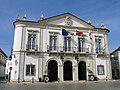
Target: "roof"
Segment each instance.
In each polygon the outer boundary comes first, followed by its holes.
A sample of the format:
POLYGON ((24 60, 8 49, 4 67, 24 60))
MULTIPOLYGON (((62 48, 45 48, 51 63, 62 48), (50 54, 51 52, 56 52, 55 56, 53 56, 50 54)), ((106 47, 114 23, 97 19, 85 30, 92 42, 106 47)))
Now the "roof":
POLYGON ((120 45, 116 50, 111 53, 114 53, 118 51, 120 51, 120 45))
POLYGON ((45 23, 55 18, 63 17, 64 16, 69 15, 81 21, 87 25, 88 25, 94 29, 96 29, 107 30, 108 32, 111 31, 106 28, 102 29, 104 28, 97 28, 91 24, 90 24, 87 22, 83 20, 72 14, 68 12, 66 13, 65 13, 57 15, 40 20, 36 21, 20 20, 17 20, 13 23, 15 27, 15 23, 18 22, 23 22, 28 23, 26 22, 36 24, 41 23, 45 23))
POLYGON ((7 59, 7 56, 0 47, 0 51, 7 59))
POLYGON ((91 24, 90 24, 83 20, 72 14, 68 12, 66 13, 65 13, 53 16, 42 20, 39 20, 39 22, 47 21, 49 19, 57 17, 66 15, 70 15, 80 20, 89 25, 93 27, 96 27, 94 26, 91 24))
POLYGON ((83 20, 72 14, 68 12, 66 13, 65 13, 57 15, 43 19, 43 20, 34 21, 22 20, 17 20, 14 22, 12 23, 15 24, 17 22, 28 22, 35 23, 44 22, 53 18, 60 17, 61 16, 70 15, 76 18, 89 25, 93 27, 96 27, 94 26, 91 24, 90 24, 83 20))

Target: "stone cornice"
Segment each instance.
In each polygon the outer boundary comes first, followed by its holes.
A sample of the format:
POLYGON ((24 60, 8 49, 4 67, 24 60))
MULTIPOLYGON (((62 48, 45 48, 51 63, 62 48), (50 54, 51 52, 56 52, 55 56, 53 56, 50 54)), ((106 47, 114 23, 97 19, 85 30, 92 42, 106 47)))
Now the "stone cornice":
POLYGON ((109 30, 105 28, 106 29, 100 28, 90 28, 78 27, 72 26, 58 25, 48 24, 35 22, 34 21, 30 21, 18 20, 20 21, 16 21, 13 23, 15 28, 16 25, 16 27, 19 26, 26 26, 30 27, 28 26, 33 27, 31 26, 40 27, 51 27, 58 28, 62 29, 60 28, 73 29, 86 30, 90 30, 97 31, 98 30, 104 32, 108 32, 106 33, 111 32, 109 30))

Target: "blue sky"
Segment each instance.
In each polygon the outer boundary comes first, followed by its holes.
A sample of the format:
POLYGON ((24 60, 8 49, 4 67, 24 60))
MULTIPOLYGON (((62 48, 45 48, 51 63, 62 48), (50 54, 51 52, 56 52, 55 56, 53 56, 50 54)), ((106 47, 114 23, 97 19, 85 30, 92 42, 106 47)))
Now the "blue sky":
POLYGON ((27 19, 30 20, 38 21, 40 17, 41 12, 43 12, 45 17, 45 18, 60 14, 67 12, 69 12, 86 21, 91 20, 93 25, 97 27, 100 27, 101 22, 104 22, 109 30, 110 30, 109 37, 109 48, 110 52, 111 52, 120 46, 120 0, 0 0, 0 46, 7 55, 10 55, 10 51, 13 46, 14 29, 13 24, 18 14, 20 15, 21 20, 25 12, 27 15, 27 19))

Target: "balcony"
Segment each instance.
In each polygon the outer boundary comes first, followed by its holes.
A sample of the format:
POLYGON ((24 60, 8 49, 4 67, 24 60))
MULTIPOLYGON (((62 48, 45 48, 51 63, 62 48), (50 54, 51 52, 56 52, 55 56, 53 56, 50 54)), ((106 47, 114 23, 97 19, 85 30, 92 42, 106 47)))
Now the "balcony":
POLYGON ((98 54, 107 54, 104 52, 106 51, 101 48, 97 48, 95 50, 97 55, 98 54))
POLYGON ((105 50, 96 48, 95 51, 96 49, 96 53, 97 57, 109 57, 109 53, 106 53, 105 50))
POLYGON ((47 52, 52 53, 89 53, 89 49, 87 48, 73 47, 67 47, 61 46, 63 47, 59 46, 47 46, 47 52))
POLYGON ((28 45, 27 43, 26 47, 26 51, 38 51, 38 45, 28 45))

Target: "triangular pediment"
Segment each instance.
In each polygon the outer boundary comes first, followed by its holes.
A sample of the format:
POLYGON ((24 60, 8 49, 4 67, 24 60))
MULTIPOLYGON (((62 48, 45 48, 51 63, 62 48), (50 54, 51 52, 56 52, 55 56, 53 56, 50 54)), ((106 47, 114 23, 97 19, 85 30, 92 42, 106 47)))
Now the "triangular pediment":
POLYGON ((39 22, 42 22, 46 24, 58 25, 65 26, 79 27, 86 28, 94 28, 94 26, 77 17, 69 13, 65 13, 63 14, 62 14, 48 18, 41 21, 39 22))

